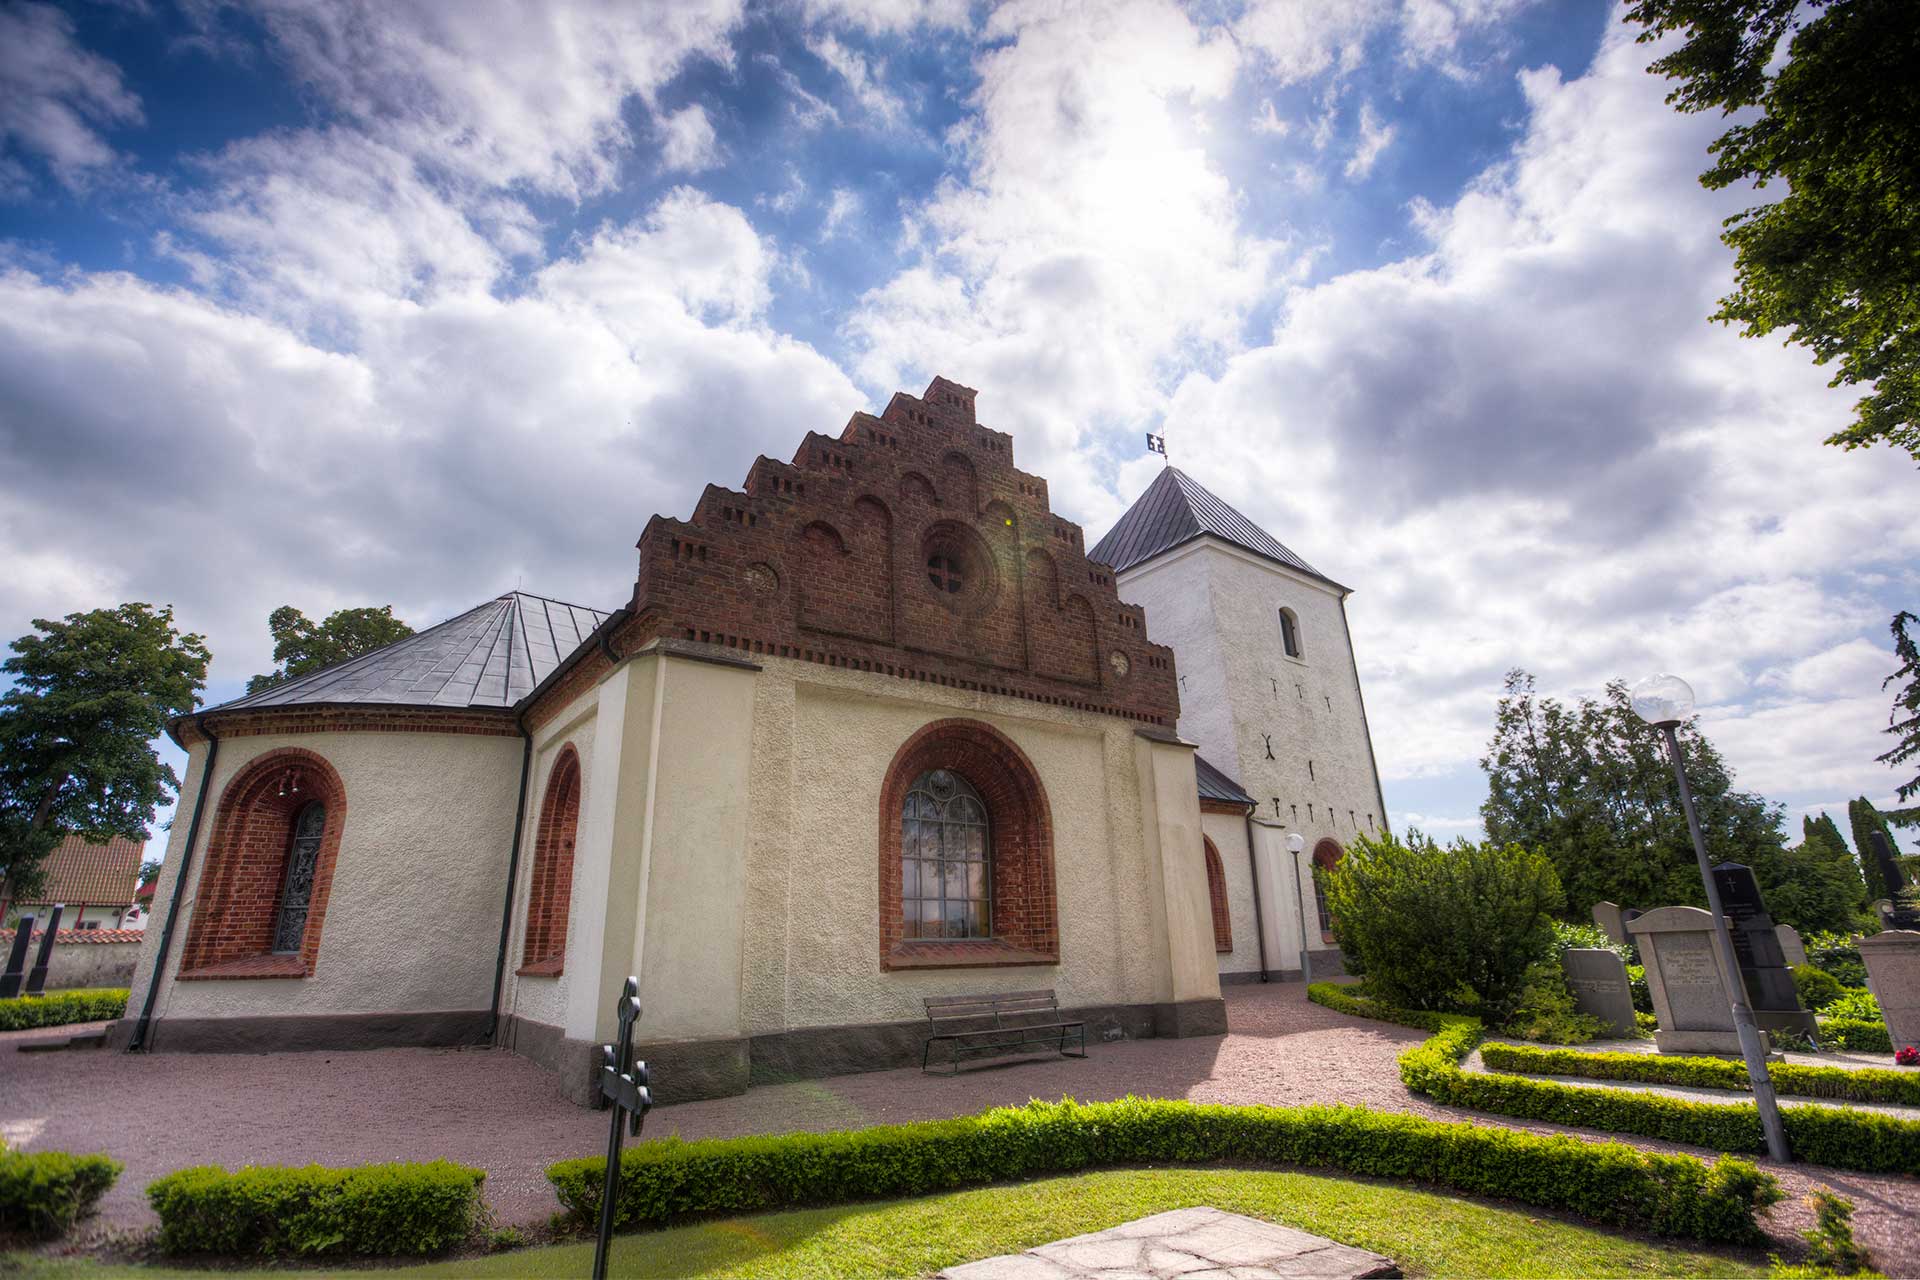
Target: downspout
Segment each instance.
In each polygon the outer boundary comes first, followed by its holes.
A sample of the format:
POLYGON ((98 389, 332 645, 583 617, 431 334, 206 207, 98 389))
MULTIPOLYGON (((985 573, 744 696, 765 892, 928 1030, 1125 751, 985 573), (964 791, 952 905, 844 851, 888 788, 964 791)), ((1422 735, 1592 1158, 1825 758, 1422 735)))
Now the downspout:
POLYGON ((1388 818, 1375 755, 1367 720, 1364 698, 1357 670, 1357 659, 1352 645, 1351 632, 1345 609, 1345 599, 1350 592, 1343 592, 1339 599, 1344 633, 1362 721, 1363 734, 1367 744, 1370 764, 1374 778, 1382 834, 1389 834, 1388 818))
POLYGON ((496 1041, 504 982, 504 972, 510 940, 511 922, 516 894, 517 870, 520 856, 533 750, 533 738, 524 721, 524 715, 516 716, 516 725, 523 739, 523 755, 507 877, 490 1011, 485 1037, 487 1043, 492 1044, 496 1041))
POLYGON ((1257 856, 1255 851, 1253 813, 1255 806, 1250 806, 1245 815, 1246 833, 1256 926, 1256 938, 1260 968, 1260 982, 1265 983, 1270 981, 1264 941, 1264 927, 1257 856))
POLYGON ((181 862, 161 934, 145 999, 126 1052, 139 1052, 145 1048, 153 1007, 165 969, 184 891, 187 887, 207 795, 218 754, 219 740, 207 724, 205 714, 194 718, 195 730, 207 739, 209 746, 200 777, 181 862))

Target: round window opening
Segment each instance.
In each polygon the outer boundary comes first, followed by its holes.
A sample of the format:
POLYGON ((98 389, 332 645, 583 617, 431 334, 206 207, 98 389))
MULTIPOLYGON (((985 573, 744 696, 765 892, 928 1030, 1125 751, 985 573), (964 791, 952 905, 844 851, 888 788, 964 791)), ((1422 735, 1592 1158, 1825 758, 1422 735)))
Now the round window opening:
POLYGON ((971 614, 988 607, 994 594, 996 578, 991 555, 978 534, 971 529, 951 522, 944 522, 928 531, 920 546, 927 587, 942 604, 966 614, 971 614))
POLYGON ((965 584, 965 574, 959 557, 939 552, 930 555, 927 562, 929 580, 936 589, 951 594, 960 594, 965 584))

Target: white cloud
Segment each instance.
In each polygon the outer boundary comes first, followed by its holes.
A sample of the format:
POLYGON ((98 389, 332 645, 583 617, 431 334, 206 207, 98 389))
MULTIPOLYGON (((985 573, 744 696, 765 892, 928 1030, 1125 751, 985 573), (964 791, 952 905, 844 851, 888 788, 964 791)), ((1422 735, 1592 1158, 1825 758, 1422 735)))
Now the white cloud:
POLYGON ((77 45, 73 19, 48 4, 23 3, 0 8, 0 198, 24 195, 33 182, 27 165, 4 154, 9 148, 39 158, 61 184, 77 192, 119 161, 104 131, 143 122, 141 100, 126 87, 117 64, 77 45))
POLYGON ((864 112, 883 125, 891 127, 901 124, 907 115, 906 101, 886 87, 886 65, 884 61, 870 60, 829 34, 808 40, 808 48, 845 81, 851 94, 864 112))
POLYGON ((802 0, 801 8, 811 20, 871 32, 900 34, 919 28, 965 29, 970 26, 970 0, 802 0))
POLYGON ((1271 97, 1262 101, 1260 110, 1251 123, 1253 133, 1278 137, 1286 137, 1291 130, 1291 123, 1279 118, 1271 97))
POLYGON ((820 239, 824 241, 832 239, 843 233, 847 223, 860 212, 862 205, 859 195, 849 188, 841 187, 833 190, 820 230, 820 239))
POLYGON ((1371 102, 1363 104, 1355 148, 1344 168, 1344 176, 1350 180, 1361 180, 1369 175, 1380 156, 1392 142, 1396 133, 1395 127, 1382 121, 1371 102))
POLYGON ((698 103, 689 105, 665 117, 661 122, 663 167, 670 172, 696 173, 718 166, 721 162, 716 132, 705 110, 698 103))

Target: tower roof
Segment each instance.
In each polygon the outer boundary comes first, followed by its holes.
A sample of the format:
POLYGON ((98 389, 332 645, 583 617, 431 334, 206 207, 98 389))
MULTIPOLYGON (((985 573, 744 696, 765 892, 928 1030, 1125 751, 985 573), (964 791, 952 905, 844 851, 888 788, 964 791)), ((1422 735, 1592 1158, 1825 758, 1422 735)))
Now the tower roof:
POLYGON ((1110 565, 1117 574, 1203 535, 1213 536, 1259 556, 1340 587, 1227 503, 1176 467, 1168 466, 1087 554, 1089 559, 1110 565))
POLYGON ((451 708, 511 708, 545 678, 608 618, 607 612, 511 591, 432 627, 376 650, 210 709, 216 711, 261 710, 304 705, 352 705, 451 708))

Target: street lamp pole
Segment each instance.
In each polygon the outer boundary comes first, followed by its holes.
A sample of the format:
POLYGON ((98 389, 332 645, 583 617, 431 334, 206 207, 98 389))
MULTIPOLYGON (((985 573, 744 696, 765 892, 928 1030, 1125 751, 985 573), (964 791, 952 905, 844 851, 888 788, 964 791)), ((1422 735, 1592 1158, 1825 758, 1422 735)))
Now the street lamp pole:
POLYGON ((1684 766, 1676 728, 1692 711, 1694 702, 1691 688, 1677 676, 1659 675, 1642 680, 1631 693, 1634 711, 1661 732, 1677 783, 1684 812, 1711 914, 1721 966, 1729 978, 1732 1016, 1770 1157, 1781 1163, 1790 1162, 1791 1156, 1766 1060, 1766 1051, 1749 1003, 1684 766))
POLYGON ((1311 970, 1304 904, 1305 889, 1303 884, 1300 857, 1305 847, 1304 837, 1298 833, 1291 833, 1286 840, 1295 872, 1296 888, 1296 904, 1298 909, 1301 934, 1301 955, 1303 983, 1311 984, 1311 970))

